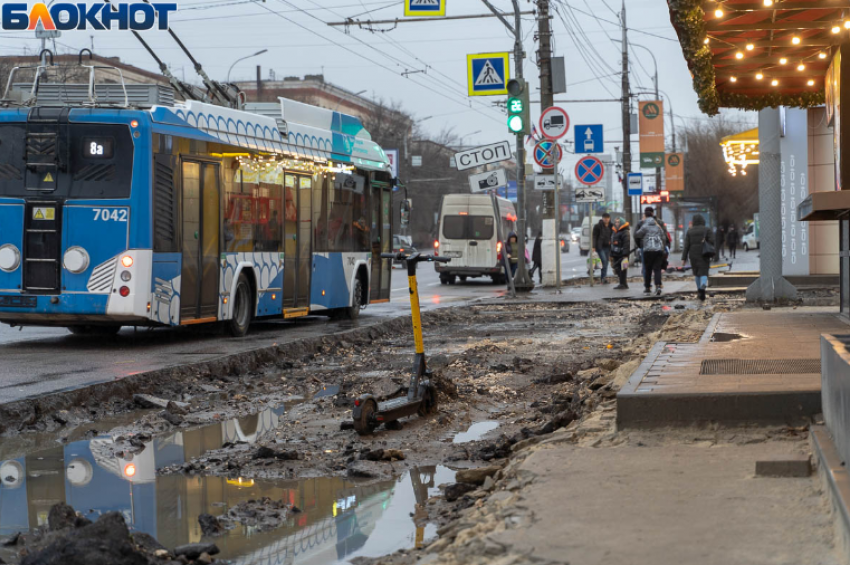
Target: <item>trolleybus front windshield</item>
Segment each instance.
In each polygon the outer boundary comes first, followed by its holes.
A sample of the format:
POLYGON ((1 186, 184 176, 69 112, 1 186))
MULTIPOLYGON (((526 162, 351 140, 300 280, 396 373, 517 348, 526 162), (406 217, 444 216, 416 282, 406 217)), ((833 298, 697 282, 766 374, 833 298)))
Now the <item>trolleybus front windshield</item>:
POLYGON ((131 187, 134 144, 128 126, 116 124, 66 124, 45 126, 40 124, 8 124, 0 124, 0 197, 52 197, 70 199, 123 199, 130 197, 131 187))

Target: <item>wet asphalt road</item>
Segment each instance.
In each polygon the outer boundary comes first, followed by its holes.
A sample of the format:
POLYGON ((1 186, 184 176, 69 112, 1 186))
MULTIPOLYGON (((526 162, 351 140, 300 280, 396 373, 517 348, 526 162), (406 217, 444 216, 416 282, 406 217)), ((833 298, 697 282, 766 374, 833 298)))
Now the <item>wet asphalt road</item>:
MULTIPOLYGON (((63 328, 24 327, 21 331, 0 324, 0 404, 122 378, 134 374, 190 363, 207 361, 226 355, 341 331, 357 326, 365 327, 409 312, 410 302, 405 270, 397 269, 393 271, 391 302, 367 307, 357 322, 331 321, 324 317, 312 316, 292 321, 262 321, 254 323, 248 336, 238 339, 227 337, 212 327, 141 329, 125 328, 114 341, 72 336, 63 328)), ((427 310, 448 305, 458 305, 471 300, 503 296, 506 291, 504 285, 495 285, 488 279, 471 279, 465 284, 441 285, 438 276, 430 265, 420 266, 418 278, 422 309, 427 310)), ((581 276, 586 261, 575 248, 562 256, 562 272, 565 278, 581 276)))

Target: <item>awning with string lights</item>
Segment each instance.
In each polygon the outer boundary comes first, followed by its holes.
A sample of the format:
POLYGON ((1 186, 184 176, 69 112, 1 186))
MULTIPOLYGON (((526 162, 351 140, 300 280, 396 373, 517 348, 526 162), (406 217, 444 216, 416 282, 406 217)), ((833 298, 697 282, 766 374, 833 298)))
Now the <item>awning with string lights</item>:
POLYGON ((668 0, 671 18, 692 75, 701 110, 710 115, 717 114, 721 107, 757 110, 772 106, 809 107, 824 104, 824 78, 830 62, 832 50, 850 33, 850 0, 668 0))

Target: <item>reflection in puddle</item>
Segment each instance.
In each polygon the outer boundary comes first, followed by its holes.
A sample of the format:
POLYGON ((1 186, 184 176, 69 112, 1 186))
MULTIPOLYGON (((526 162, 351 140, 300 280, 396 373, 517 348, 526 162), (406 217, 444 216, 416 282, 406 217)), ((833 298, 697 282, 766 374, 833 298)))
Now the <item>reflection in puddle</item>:
MULTIPOLYGON (((202 540, 198 517, 202 513, 221 515, 240 502, 267 497, 297 506, 303 512, 291 514, 283 527, 263 532, 252 526, 238 526, 224 535, 210 539, 221 548, 220 557, 236 564, 296 563, 339 564, 357 556, 375 557, 419 544, 436 535, 436 526, 425 524, 416 508, 436 492, 435 485, 454 481, 454 472, 444 467, 420 467, 396 479, 366 485, 341 478, 319 478, 299 480, 264 480, 176 475, 156 476, 156 469, 185 462, 227 442, 254 441, 264 432, 274 428, 284 411, 283 407, 241 419, 155 438, 139 453, 117 455, 112 436, 100 436, 88 441, 73 442, 0 463, 0 536, 30 530, 47 523, 48 510, 56 503, 66 502, 91 520, 111 510, 120 512, 132 530, 146 532, 168 547, 202 540)), ((14 557, 12 552, 1 555, 5 558, 14 557)))
POLYGON ((340 388, 339 385, 333 385, 329 386, 323 386, 321 390, 318 391, 313 395, 313 399, 316 399, 328 396, 333 396, 339 393, 340 388))
POLYGON ((712 336, 711 340, 714 342, 728 342, 741 339, 745 339, 747 336, 741 334, 735 333, 731 333, 715 332, 712 336))
POLYGON ((499 423, 496 421, 484 421, 473 424, 466 432, 458 433, 453 440, 454 445, 479 440, 482 436, 491 431, 499 427, 499 423))

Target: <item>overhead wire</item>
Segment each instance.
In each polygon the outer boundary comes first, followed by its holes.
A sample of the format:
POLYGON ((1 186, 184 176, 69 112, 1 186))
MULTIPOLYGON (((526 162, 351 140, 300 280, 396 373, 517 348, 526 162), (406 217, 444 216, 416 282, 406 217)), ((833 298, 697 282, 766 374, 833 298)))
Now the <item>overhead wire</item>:
POLYGON ((601 75, 597 71, 595 66, 591 62, 591 56, 585 52, 582 43, 573 31, 573 25, 568 20, 564 13, 562 3, 558 1, 551 4, 553 11, 557 14, 574 44, 576 49, 588 68, 602 87, 614 98, 615 94, 603 80, 601 75))
MULTIPOLYGON (((365 60, 385 70, 397 75, 401 73, 400 72, 364 54, 348 49, 336 41, 327 37, 288 17, 269 8, 263 4, 257 4, 270 13, 275 15, 304 30, 332 44, 345 50, 350 54, 365 60)), ((466 106, 467 100, 462 101, 455 97, 447 94, 426 84, 407 76, 406 78, 415 84, 439 96, 447 99, 453 102, 466 106)), ((397 66, 404 67, 404 62, 383 52, 355 37, 352 37, 357 41, 376 51, 380 54, 393 60, 397 66)), ((488 118, 501 123, 501 119, 485 114, 479 110, 473 109, 478 113, 488 118)), ((304 11, 284 0, 279 0, 299 11, 304 11)), ((312 18, 317 19, 324 24, 325 22, 311 14, 303 12, 312 18)))

